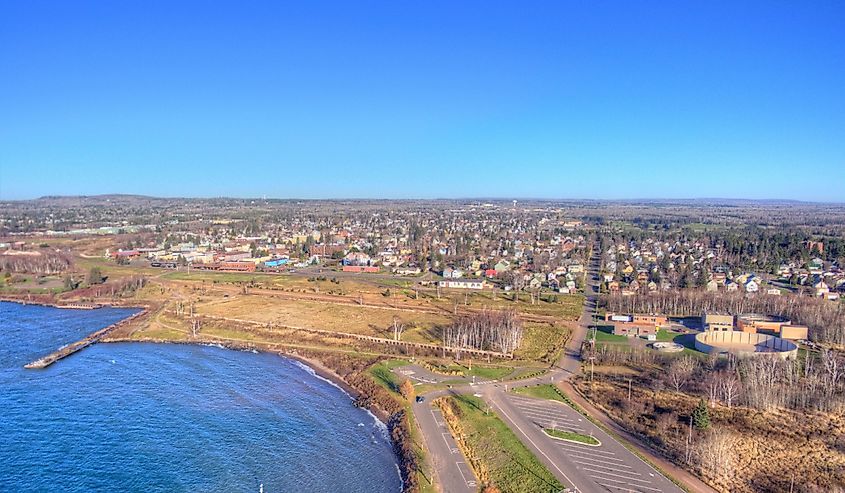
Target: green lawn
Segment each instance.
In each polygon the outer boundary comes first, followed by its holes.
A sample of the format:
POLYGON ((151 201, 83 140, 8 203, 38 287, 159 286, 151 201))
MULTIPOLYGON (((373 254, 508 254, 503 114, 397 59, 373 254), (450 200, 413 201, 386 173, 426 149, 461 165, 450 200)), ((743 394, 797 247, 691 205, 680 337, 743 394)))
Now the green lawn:
POLYGON ((539 384, 533 386, 512 388, 512 391, 516 393, 540 399, 554 400, 568 405, 580 413, 584 414, 581 408, 566 395, 555 386, 551 384, 539 384))
MULTIPOLYGON (((595 337, 597 342, 618 343, 628 343, 629 341, 627 336, 617 335, 612 334, 613 328, 612 326, 598 326, 597 330, 595 330, 595 337)), ((592 328, 588 333, 588 338, 591 338, 593 334, 592 328)))
POLYGON ((679 334, 675 332, 669 331, 665 329, 661 328, 656 332, 657 341, 670 342, 679 334))
POLYGON ((469 460, 476 469, 482 471, 482 476, 487 476, 489 482, 504 492, 542 492, 555 493, 563 490, 563 486, 539 460, 534 456, 508 427, 494 412, 486 412, 487 406, 481 399, 465 395, 460 395, 442 398, 452 403, 457 411, 459 426, 465 436, 464 445, 471 455, 469 460))
POLYGON ((371 366, 368 370, 375 381, 391 392, 398 392, 399 386, 401 382, 399 378, 391 369, 401 366, 404 366, 410 363, 406 360, 396 359, 394 360, 390 360, 382 361, 371 366))
POLYGON ((594 437, 577 433, 548 428, 544 428, 543 431, 552 438, 573 441, 590 445, 600 445, 600 442, 594 437))
POLYGON ((461 373, 462 375, 471 377, 474 376, 481 379, 487 379, 496 380, 501 379, 513 373, 514 369, 510 367, 476 365, 474 364, 470 367, 459 364, 453 364, 448 366, 440 367, 443 371, 450 372, 456 371, 461 373))

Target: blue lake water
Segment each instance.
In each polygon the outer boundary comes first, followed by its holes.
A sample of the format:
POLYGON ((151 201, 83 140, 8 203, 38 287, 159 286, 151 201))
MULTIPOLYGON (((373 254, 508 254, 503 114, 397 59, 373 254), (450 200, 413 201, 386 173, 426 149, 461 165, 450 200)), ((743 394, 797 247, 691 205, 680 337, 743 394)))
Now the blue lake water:
POLYGON ((255 354, 212 347, 134 343, 96 344, 44 370, 25 370, 22 365, 133 313, 131 309, 67 310, 0 302, 0 492, 33 491, 140 491, 257 492, 263 483, 265 492, 396 492, 402 489, 396 462, 384 429, 368 412, 354 407, 346 394, 295 361, 271 354, 255 354))

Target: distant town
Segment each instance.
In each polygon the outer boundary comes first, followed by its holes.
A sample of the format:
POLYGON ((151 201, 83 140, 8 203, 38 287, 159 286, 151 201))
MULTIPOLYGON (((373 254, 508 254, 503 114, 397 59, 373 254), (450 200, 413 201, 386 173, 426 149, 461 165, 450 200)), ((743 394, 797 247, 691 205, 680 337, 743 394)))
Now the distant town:
POLYGON ((371 200, 174 199, 115 195, 88 197, 55 197, 0 203, 0 298, 20 302, 89 310, 106 305, 142 307, 141 313, 29 364, 42 369, 94 343, 129 341, 199 343, 278 353, 301 359, 339 382, 389 425, 407 491, 540 491, 575 486, 578 490, 685 491, 788 491, 793 480, 775 472, 789 468, 820 488, 794 491, 828 491, 845 486, 845 472, 828 468, 842 459, 845 342, 845 205, 792 202, 708 201, 371 200), (524 459, 535 473, 512 472, 500 465, 524 459), (812 437, 813 454, 805 457, 806 437, 812 437), (536 486, 513 489, 513 481, 536 486))

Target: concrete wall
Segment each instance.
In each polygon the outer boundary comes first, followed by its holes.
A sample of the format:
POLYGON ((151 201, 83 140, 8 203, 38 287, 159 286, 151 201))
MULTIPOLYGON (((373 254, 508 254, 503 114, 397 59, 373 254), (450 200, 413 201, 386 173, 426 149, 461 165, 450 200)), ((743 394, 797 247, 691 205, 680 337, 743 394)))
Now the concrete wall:
POLYGON ((728 332, 701 332, 695 336, 695 349, 706 353, 715 352, 721 353, 726 352, 741 356, 776 355, 785 359, 793 359, 797 357, 797 346, 791 342, 771 335, 736 331, 728 332))

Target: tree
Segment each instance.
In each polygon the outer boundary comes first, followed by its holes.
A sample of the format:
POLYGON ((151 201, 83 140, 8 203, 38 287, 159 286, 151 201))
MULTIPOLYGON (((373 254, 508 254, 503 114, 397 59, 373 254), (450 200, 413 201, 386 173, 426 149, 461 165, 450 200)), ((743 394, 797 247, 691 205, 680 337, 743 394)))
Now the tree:
POLYGON ((63 282, 64 286, 64 289, 70 291, 74 290, 78 286, 78 282, 73 279, 70 275, 66 275, 64 278, 63 282))
POLYGON ((700 399, 699 403, 693 411, 691 417, 693 424, 695 428, 702 431, 707 429, 710 425, 709 411, 704 399, 700 399))
POLYGON ((695 370, 695 363, 690 356, 683 356, 685 357, 674 360, 670 365, 666 375, 669 382, 677 393, 681 391, 681 390, 692 376, 695 370))
POLYGON ((401 336, 405 329, 405 325, 399 321, 398 317, 394 317, 393 320, 393 324, 392 324, 394 340, 398 341, 401 340, 401 336))
POLYGON ((410 402, 414 400, 415 396, 415 390, 413 385, 410 380, 406 379, 400 385, 399 389, 400 393, 404 398, 410 402))
POLYGON ((100 267, 92 267, 89 271, 87 279, 88 279, 88 284, 92 285, 97 284, 101 284, 106 280, 102 273, 100 267))

